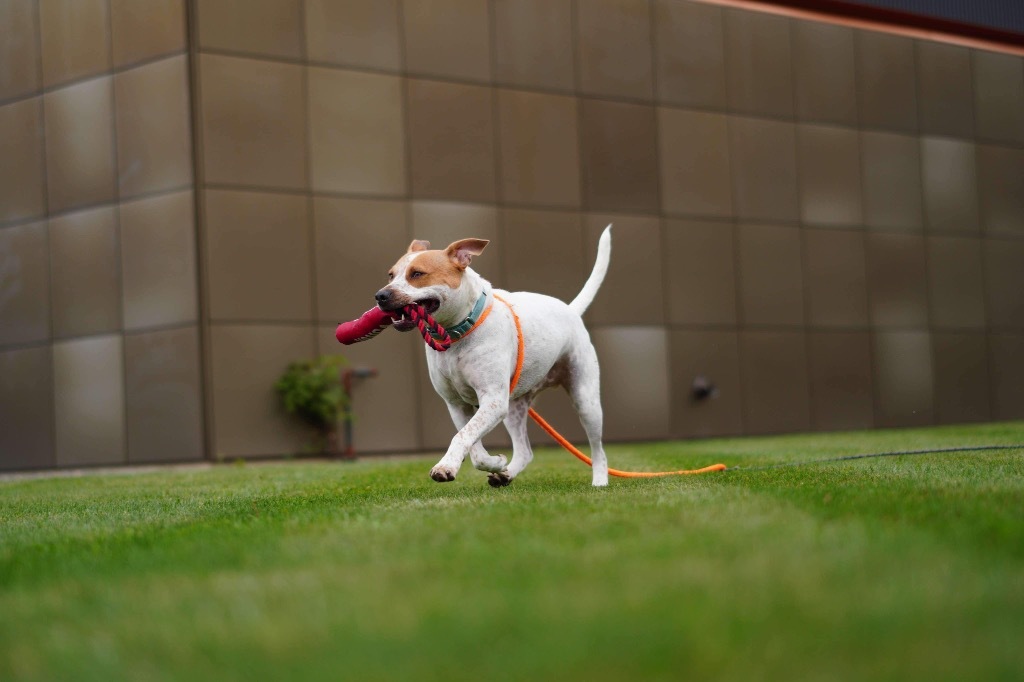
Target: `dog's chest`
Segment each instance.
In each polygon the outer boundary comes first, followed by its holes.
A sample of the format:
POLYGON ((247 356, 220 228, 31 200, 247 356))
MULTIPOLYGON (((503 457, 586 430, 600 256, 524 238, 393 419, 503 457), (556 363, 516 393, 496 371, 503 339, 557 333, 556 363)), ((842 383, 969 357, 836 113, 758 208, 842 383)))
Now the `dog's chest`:
POLYGON ((480 347, 471 349, 465 348, 453 349, 443 354, 427 349, 427 363, 431 382, 436 392, 449 403, 463 403, 475 406, 479 406, 479 395, 502 386, 507 392, 508 361, 499 349, 480 347))

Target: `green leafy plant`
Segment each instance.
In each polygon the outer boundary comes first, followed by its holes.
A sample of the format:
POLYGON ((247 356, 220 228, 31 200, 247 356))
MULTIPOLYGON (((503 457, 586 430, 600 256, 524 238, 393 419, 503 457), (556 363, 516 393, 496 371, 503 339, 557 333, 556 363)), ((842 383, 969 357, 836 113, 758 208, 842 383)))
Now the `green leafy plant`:
POLYGON ((284 373, 275 384, 275 389, 282 398, 286 411, 295 414, 318 430, 322 440, 319 444, 321 450, 333 451, 337 449, 337 426, 340 421, 351 419, 349 408, 350 401, 340 377, 340 372, 348 363, 342 356, 330 355, 311 360, 291 362, 284 373))

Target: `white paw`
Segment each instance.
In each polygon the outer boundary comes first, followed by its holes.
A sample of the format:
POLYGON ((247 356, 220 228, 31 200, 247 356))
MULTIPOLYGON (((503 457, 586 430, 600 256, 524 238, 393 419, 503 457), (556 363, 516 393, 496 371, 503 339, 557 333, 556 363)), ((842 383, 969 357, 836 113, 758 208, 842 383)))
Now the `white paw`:
POLYGON ((432 468, 430 472, 430 477, 437 482, 450 482, 455 480, 456 476, 456 472, 446 467, 445 467, 439 465, 432 468))
POLYGON ((504 455, 489 456, 474 463, 474 466, 481 471, 492 472, 500 472, 506 469, 508 461, 504 455))

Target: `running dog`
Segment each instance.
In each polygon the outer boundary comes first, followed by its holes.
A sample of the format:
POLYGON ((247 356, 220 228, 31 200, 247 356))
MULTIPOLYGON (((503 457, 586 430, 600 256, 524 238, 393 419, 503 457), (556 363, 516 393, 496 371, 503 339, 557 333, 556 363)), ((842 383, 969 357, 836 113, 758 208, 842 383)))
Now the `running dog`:
MULTIPOLYGON (((611 224, 601 234, 595 265, 583 288, 570 304, 538 293, 497 290, 469 266, 473 258, 482 254, 489 241, 471 238, 457 241, 442 250, 431 250, 429 242, 415 240, 388 273, 389 283, 374 295, 380 310, 398 315, 406 305, 420 305, 446 329, 454 342, 445 353, 426 348, 429 375, 433 386, 446 403, 458 431, 444 455, 429 472, 433 481, 452 482, 468 454, 475 468, 489 473, 490 486, 506 486, 523 471, 534 457, 527 433, 527 414, 537 394, 548 388, 561 385, 569 394, 589 440, 593 462, 593 486, 608 485, 608 465, 602 442, 603 415, 600 399, 598 358, 581 316, 594 299, 607 273, 611 250, 611 224), (480 440, 502 421, 511 438, 514 449, 510 463, 505 456, 488 454, 480 440), (517 383, 511 384, 518 367, 520 371, 517 383)), ((417 326, 403 311, 393 326, 400 331, 409 331, 417 326)))

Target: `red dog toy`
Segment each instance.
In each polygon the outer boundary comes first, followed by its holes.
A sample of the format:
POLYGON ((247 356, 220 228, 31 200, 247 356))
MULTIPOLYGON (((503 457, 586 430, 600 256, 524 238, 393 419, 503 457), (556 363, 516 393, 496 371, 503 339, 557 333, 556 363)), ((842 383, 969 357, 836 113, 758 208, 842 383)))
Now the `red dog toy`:
POLYGON ((430 316, 421 305, 410 305, 404 307, 401 312, 397 311, 387 312, 375 307, 367 311, 357 319, 339 324, 336 330, 336 339, 345 346, 373 338, 386 328, 402 317, 402 313, 417 325, 427 344, 436 351, 443 352, 450 347, 452 340, 447 331, 430 316))
POLYGON ((393 323, 397 314, 383 311, 378 307, 374 307, 355 320, 339 324, 336 330, 336 338, 340 343, 347 345, 371 339, 393 323))

